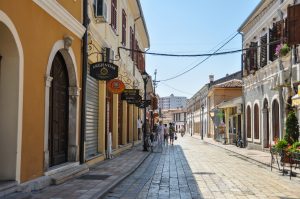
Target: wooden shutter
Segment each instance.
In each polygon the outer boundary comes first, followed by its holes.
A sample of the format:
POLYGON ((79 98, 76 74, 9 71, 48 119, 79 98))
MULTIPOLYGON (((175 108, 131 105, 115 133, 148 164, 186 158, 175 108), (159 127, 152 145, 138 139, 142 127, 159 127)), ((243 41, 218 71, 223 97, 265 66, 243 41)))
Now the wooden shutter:
POLYGON ((257 65, 257 46, 258 46, 257 42, 251 42, 250 47, 250 70, 257 70, 258 66, 257 65))
POLYGON ((125 47, 126 45, 126 14, 124 8, 122 11, 122 43, 125 47))
POLYGON ((257 104, 255 104, 254 109, 254 139, 259 139, 259 109, 257 104))
POLYGON ((263 67, 267 65, 267 34, 266 34, 260 38, 260 43, 261 45, 260 50, 261 48, 260 55, 260 67, 263 67))
POLYGON ((288 7, 287 21, 288 31, 288 43, 289 45, 293 45, 300 44, 300 4, 299 4, 292 6, 288 7))
POLYGON ((116 30, 117 26, 117 1, 115 0, 111 0, 111 25, 114 30, 116 30))
POLYGON ((251 109, 249 105, 247 108, 247 138, 251 138, 251 109))
POLYGON ((134 59, 133 55, 134 55, 133 51, 134 47, 134 35, 132 27, 130 27, 130 47, 131 51, 130 52, 130 56, 132 60, 134 59))

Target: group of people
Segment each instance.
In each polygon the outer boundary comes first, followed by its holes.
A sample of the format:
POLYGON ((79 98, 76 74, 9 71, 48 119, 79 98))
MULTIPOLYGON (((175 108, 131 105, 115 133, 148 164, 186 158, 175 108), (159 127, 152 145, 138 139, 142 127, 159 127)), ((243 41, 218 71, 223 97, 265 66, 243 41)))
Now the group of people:
POLYGON ((174 140, 178 139, 177 138, 176 131, 173 123, 169 123, 169 125, 165 124, 164 125, 162 121, 159 121, 158 125, 154 125, 153 131, 151 132, 150 124, 148 118, 147 118, 145 123, 139 122, 138 129, 139 129, 139 138, 142 132, 144 132, 144 128, 146 128, 145 131, 146 131, 146 135, 150 136, 151 142, 153 143, 156 138, 158 142, 158 146, 167 145, 174 145, 174 140), (139 127, 141 127, 143 128, 139 128, 139 127))
POLYGON ((175 129, 172 123, 169 123, 169 128, 166 123, 163 125, 162 121, 160 121, 156 131, 158 140, 158 144, 162 145, 163 143, 168 146, 169 142, 168 140, 170 139, 170 144, 173 145, 174 141, 177 137, 175 129))

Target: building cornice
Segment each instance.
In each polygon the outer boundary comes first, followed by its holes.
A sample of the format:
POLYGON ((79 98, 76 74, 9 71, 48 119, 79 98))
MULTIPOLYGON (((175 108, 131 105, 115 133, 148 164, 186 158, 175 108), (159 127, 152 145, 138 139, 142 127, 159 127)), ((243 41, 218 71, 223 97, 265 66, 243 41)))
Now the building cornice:
POLYGON ((85 32, 85 27, 76 19, 64 8, 55 0, 31 0, 34 2, 60 23, 72 32, 79 38, 82 38, 85 32))

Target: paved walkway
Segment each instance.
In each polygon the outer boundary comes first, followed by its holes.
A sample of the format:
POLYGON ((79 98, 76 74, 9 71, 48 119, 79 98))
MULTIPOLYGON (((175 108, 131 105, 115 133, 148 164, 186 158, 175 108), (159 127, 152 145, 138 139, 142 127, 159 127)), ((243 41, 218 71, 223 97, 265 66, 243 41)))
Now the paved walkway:
POLYGON ((271 172, 268 167, 237 154, 197 139, 192 138, 189 136, 185 136, 177 140, 174 146, 165 147, 162 153, 152 153, 135 172, 107 194, 105 199, 131 199, 135 198, 160 199, 165 199, 169 198, 173 199, 208 198, 226 198, 230 199, 239 198, 282 198, 295 199, 300 198, 300 178, 294 178, 290 181, 288 176, 283 176, 277 171, 271 172))
MULTIPOLYGON (((40 191, 31 193, 28 197, 28 193, 24 193, 24 198, 37 199, 95 199, 99 198, 108 191, 134 171, 148 156, 150 153, 142 151, 142 145, 134 147, 132 150, 126 152, 115 158, 110 160, 107 160, 91 168, 89 172, 81 177, 70 180, 60 185, 53 185, 44 189, 40 191)), ((22 198, 22 193, 17 194, 13 194, 12 196, 7 196, 7 198, 12 199, 16 197, 22 198)))
MULTIPOLYGON (((250 150, 246 148, 239 148, 234 145, 225 145, 212 139, 213 138, 204 138, 204 141, 208 143, 219 147, 235 153, 240 155, 251 160, 258 162, 267 166, 270 167, 271 160, 271 156, 270 152, 266 152, 257 150, 250 150)), ((297 174, 297 177, 300 177, 300 172, 298 168, 298 170, 294 170, 293 168, 293 172, 297 174)), ((198 135, 193 135, 192 137, 196 139, 201 140, 201 137, 198 135)), ((275 161, 273 164, 273 168, 276 169, 278 169, 277 163, 275 161)), ((289 170, 289 167, 286 167, 287 170, 289 170)))

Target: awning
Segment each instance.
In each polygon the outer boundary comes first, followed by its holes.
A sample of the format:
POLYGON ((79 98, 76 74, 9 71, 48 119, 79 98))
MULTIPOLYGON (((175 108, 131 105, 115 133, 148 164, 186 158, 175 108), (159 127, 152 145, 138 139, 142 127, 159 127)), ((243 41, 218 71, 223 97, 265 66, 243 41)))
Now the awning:
POLYGON ((292 97, 292 106, 299 106, 300 104, 300 97, 297 93, 296 95, 292 97))
POLYGON ((242 103, 242 97, 237 97, 239 98, 236 98, 229 100, 221 102, 219 105, 217 105, 218 108, 222 108, 225 109, 223 108, 237 107, 241 105, 242 103))

